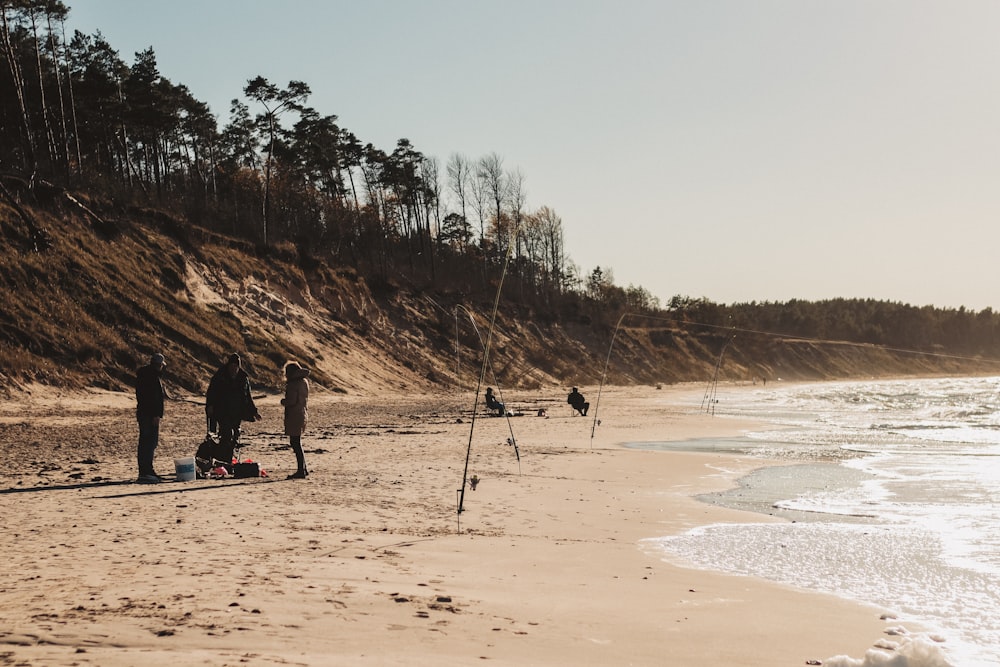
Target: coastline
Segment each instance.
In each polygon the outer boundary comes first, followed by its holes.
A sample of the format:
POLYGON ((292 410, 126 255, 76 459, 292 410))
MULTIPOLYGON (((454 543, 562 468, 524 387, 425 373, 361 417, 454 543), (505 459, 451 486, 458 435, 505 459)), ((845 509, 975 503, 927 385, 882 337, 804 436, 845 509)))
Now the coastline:
MULTIPOLYGON (((703 503, 693 496, 732 487, 738 477, 772 462, 729 454, 643 451, 622 446, 629 442, 738 436, 760 424, 696 413, 687 407, 697 388, 604 388, 594 439, 591 419, 572 416, 562 397, 508 391, 506 401, 524 416, 507 419, 477 417, 473 429, 464 397, 388 397, 374 400, 317 393, 310 405, 310 424, 303 440, 313 475, 306 481, 285 481, 295 462, 281 434, 277 396, 259 401, 265 421, 247 428, 248 455, 273 474, 268 479, 181 482, 148 487, 132 485, 134 451, 130 396, 100 396, 92 402, 74 396, 3 407, 0 417, 5 469, 19 471, 0 482, 0 506, 11 519, 12 536, 0 549, 14 576, 0 590, 1 664, 99 665, 304 664, 363 662, 384 665, 466 664, 481 659, 495 664, 581 665, 798 665, 842 654, 861 657, 886 631, 877 608, 769 582, 678 566, 643 548, 641 541, 712 523, 780 520, 703 503), (462 514, 455 510, 467 453, 470 471, 482 480, 475 491, 466 489, 462 514), (45 457, 45 433, 75 433, 76 442, 48 443, 56 450, 45 457), (70 462, 46 473, 38 468, 71 447, 70 462), (521 464, 507 440, 514 432, 521 464)), ((156 462, 165 473, 173 456, 189 456, 201 435, 199 407, 195 400, 170 402, 156 462)))

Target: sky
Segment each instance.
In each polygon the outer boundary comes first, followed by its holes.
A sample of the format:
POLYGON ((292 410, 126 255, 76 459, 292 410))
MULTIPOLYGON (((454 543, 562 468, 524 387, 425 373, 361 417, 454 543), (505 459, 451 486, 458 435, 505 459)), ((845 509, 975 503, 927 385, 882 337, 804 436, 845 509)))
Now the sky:
POLYGON ((476 0, 69 0, 68 30, 102 34, 130 65, 136 52, 153 46, 161 74, 210 105, 222 126, 248 79, 261 75, 281 87, 296 79, 311 86, 308 104, 377 148, 391 152, 402 137, 443 166, 454 153, 474 159, 496 152, 506 170, 521 172, 529 212, 547 205, 562 219, 565 251, 585 276, 599 266, 621 287, 640 286, 665 304, 676 294, 720 303, 865 298, 936 307, 1000 310, 996 274, 1000 219, 1000 3, 991 0, 507 0, 501 3, 476 0))

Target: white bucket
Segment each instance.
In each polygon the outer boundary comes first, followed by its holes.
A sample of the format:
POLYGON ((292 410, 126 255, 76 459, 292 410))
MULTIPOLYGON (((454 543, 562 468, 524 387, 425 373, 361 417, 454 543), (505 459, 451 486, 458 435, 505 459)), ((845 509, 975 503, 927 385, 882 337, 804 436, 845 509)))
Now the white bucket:
POLYGON ((186 457, 182 458, 174 458, 176 478, 177 481, 191 481, 196 479, 195 464, 195 457, 186 457))

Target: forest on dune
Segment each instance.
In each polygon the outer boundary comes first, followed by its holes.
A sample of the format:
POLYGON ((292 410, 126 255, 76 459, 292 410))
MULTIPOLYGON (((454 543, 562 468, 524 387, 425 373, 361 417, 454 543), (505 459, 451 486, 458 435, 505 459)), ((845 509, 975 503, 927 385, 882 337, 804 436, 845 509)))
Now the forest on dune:
POLYGON ((506 167, 500 153, 471 158, 456 152, 442 162, 401 138, 393 148, 377 147, 342 126, 335 114, 309 106, 310 86, 301 80, 278 85, 250 72, 245 82, 219 82, 238 90, 225 121, 159 70, 152 46, 127 61, 100 35, 71 31, 71 8, 58 0, 0 0, 0 226, 5 240, 0 255, 0 291, 6 304, 0 320, 0 382, 8 385, 31 381, 123 388, 138 362, 153 349, 175 349, 193 368, 173 381, 195 391, 200 376, 228 345, 252 353, 264 378, 286 357, 328 357, 330 385, 360 391, 395 383, 432 387, 455 383, 457 338, 474 357, 481 331, 459 321, 488 328, 494 305, 506 332, 495 352, 498 378, 512 384, 533 385, 599 382, 605 375, 622 383, 702 380, 714 373, 740 380, 758 377, 828 378, 878 374, 992 372, 1000 353, 999 314, 861 299, 720 304, 679 294, 664 304, 642 286, 618 286, 610 266, 583 270, 565 253, 566 225, 551 206, 526 207, 524 173, 506 167), (324 311, 322 324, 304 318, 294 324, 319 341, 332 331, 369 352, 384 369, 367 387, 341 386, 334 363, 355 363, 319 342, 303 348, 286 310, 306 302, 324 311), (211 304, 199 303, 192 281, 197 277, 231 285, 211 304), (262 291, 286 305, 275 321, 247 296, 262 291))

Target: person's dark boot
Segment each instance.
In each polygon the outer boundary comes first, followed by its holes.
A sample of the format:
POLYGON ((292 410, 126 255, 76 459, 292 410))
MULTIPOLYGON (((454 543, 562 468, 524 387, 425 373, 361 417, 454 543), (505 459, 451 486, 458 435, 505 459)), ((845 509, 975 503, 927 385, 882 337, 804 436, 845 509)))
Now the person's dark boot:
POLYGON ((304 479, 308 477, 308 472, 305 461, 304 452, 300 442, 296 440, 291 443, 294 452, 296 457, 297 467, 297 471, 291 475, 288 476, 288 479, 304 479))

